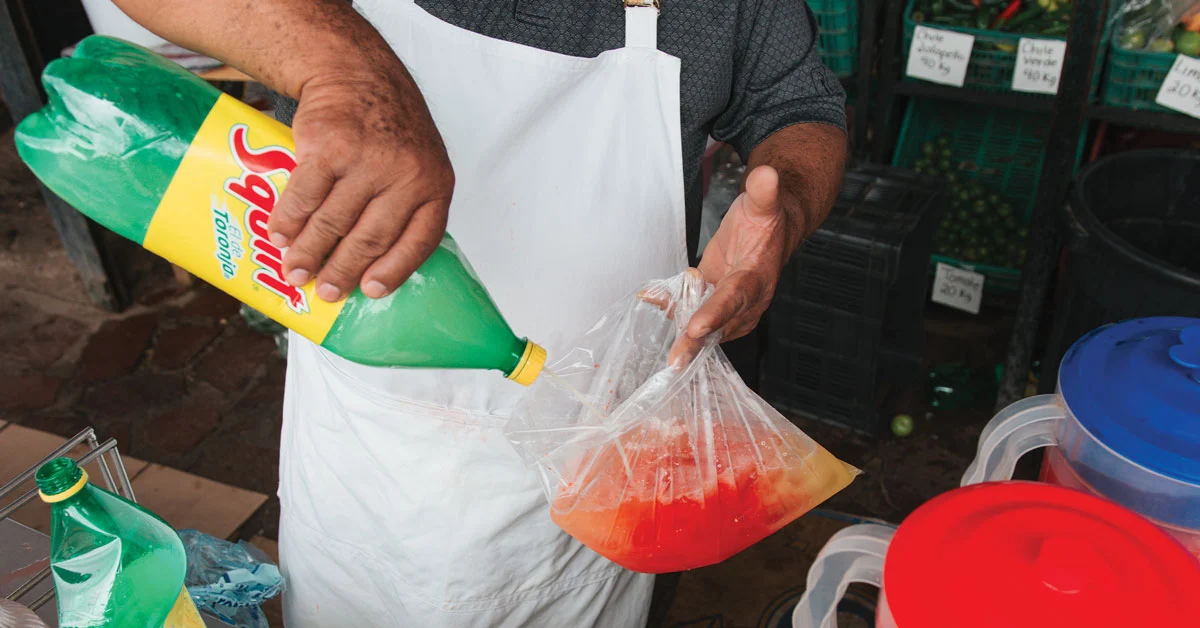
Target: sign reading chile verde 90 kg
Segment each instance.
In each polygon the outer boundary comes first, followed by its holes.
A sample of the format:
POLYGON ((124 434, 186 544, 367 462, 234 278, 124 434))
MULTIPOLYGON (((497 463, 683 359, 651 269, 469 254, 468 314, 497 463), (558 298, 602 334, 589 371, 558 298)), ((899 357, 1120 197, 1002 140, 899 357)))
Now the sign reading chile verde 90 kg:
POLYGON ((291 138, 287 127, 263 116, 243 103, 222 94, 195 136, 151 221, 143 245, 150 250, 169 259, 315 342, 321 342, 337 317, 343 303, 330 304, 313 297, 310 286, 299 288, 285 281, 282 265, 283 251, 268 241, 267 223, 296 164, 291 138))

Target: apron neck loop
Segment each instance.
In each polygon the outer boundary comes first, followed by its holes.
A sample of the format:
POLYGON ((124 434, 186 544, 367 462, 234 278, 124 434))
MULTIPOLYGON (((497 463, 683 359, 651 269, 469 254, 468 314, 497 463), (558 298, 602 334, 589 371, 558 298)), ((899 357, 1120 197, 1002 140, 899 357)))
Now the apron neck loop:
POLYGON ((660 10, 660 0, 624 0, 625 22, 625 47, 648 48, 657 49, 657 23, 660 10))

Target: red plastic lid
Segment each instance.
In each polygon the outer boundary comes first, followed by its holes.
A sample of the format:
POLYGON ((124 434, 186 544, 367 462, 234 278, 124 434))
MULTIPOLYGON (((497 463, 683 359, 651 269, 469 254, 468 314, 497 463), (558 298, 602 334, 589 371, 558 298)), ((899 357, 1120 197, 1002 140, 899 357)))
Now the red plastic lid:
POLYGON ((1145 625, 1200 626, 1200 564, 1179 543, 1145 519, 1113 503, 1077 491, 1031 482, 996 482, 960 488, 928 501, 903 522, 888 549, 883 578, 888 604, 898 628, 1061 628, 1067 626, 1129 628, 1145 625))

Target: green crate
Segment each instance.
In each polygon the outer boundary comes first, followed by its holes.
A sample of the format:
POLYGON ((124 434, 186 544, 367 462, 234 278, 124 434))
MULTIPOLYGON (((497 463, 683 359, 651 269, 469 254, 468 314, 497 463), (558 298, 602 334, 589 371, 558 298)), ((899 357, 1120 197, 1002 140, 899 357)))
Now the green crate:
POLYGON ((1123 50, 1115 42, 1110 40, 1110 58, 1108 70, 1103 84, 1102 101, 1105 105, 1132 109, 1156 111, 1174 111, 1155 103, 1158 93, 1177 56, 1176 53, 1153 52, 1141 50, 1123 50))
POLYGON ((1043 161, 1050 114, 939 100, 914 99, 909 105, 898 138, 892 165, 911 168, 920 157, 921 146, 926 141, 943 135, 951 137, 954 160, 965 164, 964 173, 977 179, 1029 216, 1032 210, 1043 161))
POLYGON ((1123 4, 1120 0, 1113 0, 1110 4, 1110 9, 1104 41, 1109 60, 1103 80, 1101 101, 1104 105, 1132 109, 1154 111, 1174 111, 1158 105, 1155 101, 1162 84, 1177 58, 1177 53, 1122 49, 1118 44, 1119 31, 1116 23, 1123 4))
MULTIPOLYGON (((963 87, 987 91, 1010 91, 1017 57, 1016 50, 1022 37, 1050 40, 1065 41, 1065 37, 1044 36, 1035 34, 1011 33, 940 24, 927 24, 932 28, 974 35, 975 40, 963 87)), ((911 17, 916 5, 916 0, 908 0, 904 15, 905 34, 903 52, 903 57, 906 64, 917 24, 911 17)), ((1096 93, 1100 86, 1100 76, 1104 58, 1104 47, 1097 56, 1091 94, 1096 93)), ((1050 94, 1029 94, 1036 97, 1053 98, 1050 94)), ((1106 21, 1105 32, 1107 37, 1108 27, 1106 21)))
MULTIPOLYGON (((921 156, 921 147, 926 141, 943 135, 951 138, 951 148, 955 161, 966 165, 960 173, 980 181, 1023 213, 1027 224, 1031 215, 1043 163, 1048 122, 1047 114, 936 100, 914 100, 909 105, 898 139, 892 165, 910 169, 921 156)), ((985 274, 987 291, 999 294, 1012 294, 1020 289, 1020 273, 1018 269, 986 265, 934 255, 933 260, 985 274)))
POLYGON ((806 0, 815 17, 818 27, 818 49, 821 60, 839 77, 848 77, 854 74, 857 66, 858 52, 858 0, 806 0))

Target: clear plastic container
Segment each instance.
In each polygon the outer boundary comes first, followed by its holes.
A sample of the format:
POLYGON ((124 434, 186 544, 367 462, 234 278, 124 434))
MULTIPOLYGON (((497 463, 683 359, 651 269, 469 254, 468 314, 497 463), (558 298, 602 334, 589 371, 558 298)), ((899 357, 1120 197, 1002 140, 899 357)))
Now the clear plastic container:
POLYGON ((1019 457, 1035 449, 1049 447, 1042 470, 1043 481, 1089 492, 1112 500, 1154 521, 1200 557, 1200 426, 1200 319, 1160 317, 1137 319, 1101 328, 1080 339, 1066 354, 1059 371, 1058 393, 1027 398, 1009 406, 993 418, 980 437, 977 457, 963 477, 962 485, 1009 479, 1019 457))
POLYGON ((872 524, 850 526, 837 534, 821 550, 808 574, 806 590, 793 614, 793 628, 836 628, 837 605, 852 581, 881 587, 876 620, 877 628, 1059 628, 1063 627, 1116 628, 1139 626, 1194 626, 1200 614, 1200 597, 1194 594, 1200 584, 1200 564, 1164 532, 1145 519, 1109 501, 1075 491, 1039 483, 1009 481, 960 488, 940 496, 918 508, 898 529, 872 524))

